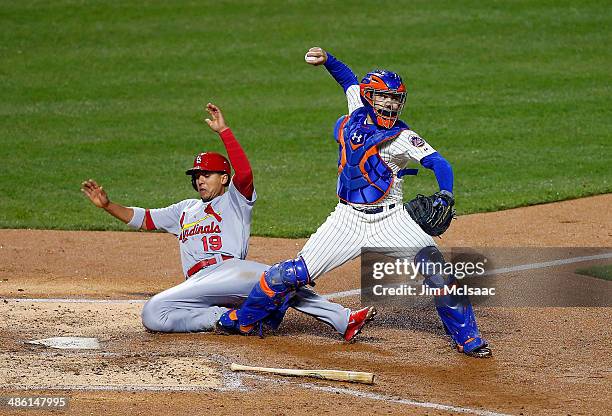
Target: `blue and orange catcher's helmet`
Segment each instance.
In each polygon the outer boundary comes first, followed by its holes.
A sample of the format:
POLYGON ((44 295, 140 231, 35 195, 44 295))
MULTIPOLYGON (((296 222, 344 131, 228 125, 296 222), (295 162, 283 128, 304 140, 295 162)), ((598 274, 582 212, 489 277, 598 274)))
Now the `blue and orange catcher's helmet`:
POLYGON ((404 106, 406 98, 406 88, 400 76, 394 72, 383 70, 376 70, 367 73, 360 83, 360 96, 365 108, 372 119, 378 126, 388 129, 394 126, 404 106), (393 110, 385 108, 376 108, 374 103, 376 94, 389 95, 395 98, 399 103, 397 110, 393 110))

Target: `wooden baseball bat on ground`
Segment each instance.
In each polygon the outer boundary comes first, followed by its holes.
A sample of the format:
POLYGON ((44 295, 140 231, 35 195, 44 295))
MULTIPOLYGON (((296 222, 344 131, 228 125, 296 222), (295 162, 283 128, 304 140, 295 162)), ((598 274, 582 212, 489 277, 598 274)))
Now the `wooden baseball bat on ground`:
POLYGON ((341 370, 311 370, 295 369, 273 368, 246 366, 234 363, 233 362, 229 368, 233 371, 251 371, 269 373, 283 375, 296 376, 313 377, 322 379, 370 384, 374 384, 374 374, 366 372, 347 371, 341 370))

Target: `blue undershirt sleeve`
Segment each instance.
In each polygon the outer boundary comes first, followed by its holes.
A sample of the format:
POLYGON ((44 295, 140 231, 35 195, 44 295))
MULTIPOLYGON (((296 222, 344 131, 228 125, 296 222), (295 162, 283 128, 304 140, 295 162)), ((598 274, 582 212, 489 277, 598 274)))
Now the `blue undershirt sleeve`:
POLYGON ((336 81, 343 88, 345 92, 350 86, 359 84, 358 79, 348 66, 328 52, 327 53, 327 60, 324 66, 336 81))
POLYGON ((422 166, 433 171, 437 180, 440 190, 445 190, 452 193, 453 191, 453 187, 454 177, 452 168, 449 162, 437 152, 431 154, 422 158, 420 162, 422 166))

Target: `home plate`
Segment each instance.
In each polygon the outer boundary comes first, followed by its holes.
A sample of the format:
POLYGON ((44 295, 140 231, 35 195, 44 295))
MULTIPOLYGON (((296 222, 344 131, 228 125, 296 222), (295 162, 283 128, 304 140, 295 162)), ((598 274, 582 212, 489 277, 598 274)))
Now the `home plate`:
POLYGON ((97 338, 69 337, 54 337, 43 339, 30 341, 26 341, 26 343, 36 345, 40 345, 52 348, 63 349, 99 349, 100 347, 99 343, 97 338))

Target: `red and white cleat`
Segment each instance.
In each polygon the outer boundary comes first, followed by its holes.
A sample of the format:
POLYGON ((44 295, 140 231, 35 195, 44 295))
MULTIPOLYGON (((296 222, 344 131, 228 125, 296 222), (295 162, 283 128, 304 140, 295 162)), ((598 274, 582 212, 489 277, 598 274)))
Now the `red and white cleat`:
POLYGON ((348 326, 344 334, 344 338, 347 342, 351 342, 361 331, 367 322, 371 321, 375 317, 377 313, 376 309, 373 307, 366 307, 356 311, 352 311, 349 317, 349 321, 348 326))

